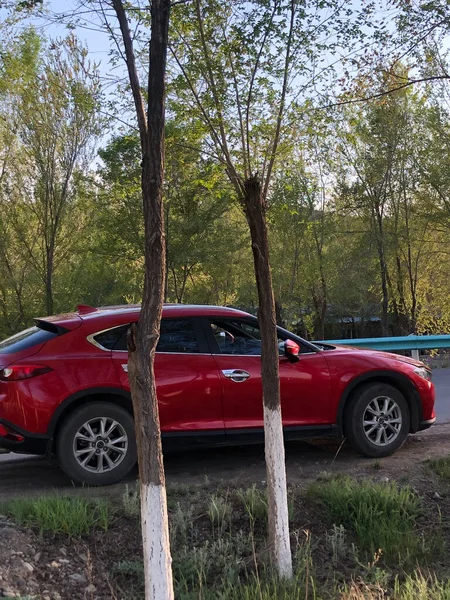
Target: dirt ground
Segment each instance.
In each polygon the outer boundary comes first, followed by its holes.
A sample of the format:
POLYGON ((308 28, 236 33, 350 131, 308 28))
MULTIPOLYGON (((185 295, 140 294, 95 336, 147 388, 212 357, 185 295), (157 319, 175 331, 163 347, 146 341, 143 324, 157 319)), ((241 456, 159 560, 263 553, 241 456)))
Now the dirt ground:
MULTIPOLYGON (((113 588, 110 577, 110 566, 124 557, 139 555, 139 531, 136 524, 120 518, 108 532, 96 531, 86 540, 68 540, 62 537, 39 536, 36 532, 19 527, 0 514, 0 597, 33 598, 44 600, 108 600, 121 597, 113 588)), ((409 437, 403 448, 393 456, 377 461, 358 456, 350 449, 330 439, 288 444, 286 451, 288 484, 301 488, 324 473, 346 473, 354 477, 408 483, 430 501, 440 503, 447 511, 449 498, 438 486, 437 479, 423 464, 426 460, 450 455, 450 424, 437 426, 428 431, 409 437)), ((168 487, 189 484, 213 492, 219 484, 234 488, 265 484, 264 454, 261 446, 241 448, 217 449, 170 455, 165 458, 168 487)), ((75 489, 64 477, 57 466, 41 460, 30 459, 0 464, 0 501, 26 496, 54 492, 73 494, 78 493, 119 499, 124 493, 125 483, 107 488, 75 489)), ((134 481, 135 473, 128 481, 134 481)))
MULTIPOLYGON (((344 444, 341 448, 338 441, 333 439, 310 440, 306 442, 292 442, 286 445, 286 462, 288 481, 293 484, 301 484, 308 481, 322 471, 345 472, 356 476, 374 474, 374 464, 384 476, 398 479, 417 462, 450 454, 450 424, 436 425, 429 430, 409 436, 403 447, 392 456, 376 461, 358 455, 344 444)), ((204 484, 206 480, 213 485, 220 482, 237 487, 265 481, 264 450, 262 444, 253 446, 204 449, 180 453, 166 454, 165 459, 166 478, 168 483, 204 484)), ((62 493, 76 493, 80 492, 63 474, 56 463, 29 457, 22 460, 14 460, 0 463, 0 501, 22 496, 42 495, 58 490, 62 493)), ((96 495, 113 495, 121 494, 126 483, 134 482, 137 475, 135 471, 124 483, 106 488, 94 488, 81 492, 96 495)))

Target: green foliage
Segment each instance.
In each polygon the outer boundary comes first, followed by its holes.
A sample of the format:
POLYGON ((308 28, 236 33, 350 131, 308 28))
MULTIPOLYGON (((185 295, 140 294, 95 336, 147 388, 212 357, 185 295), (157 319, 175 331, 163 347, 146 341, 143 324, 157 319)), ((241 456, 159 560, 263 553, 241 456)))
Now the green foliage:
POLYGON ((96 67, 88 60, 86 51, 73 36, 48 45, 31 29, 27 29, 7 47, 0 62, 0 156, 1 164, 0 189, 0 300, 4 321, 0 328, 5 332, 14 332, 39 313, 51 313, 59 307, 67 306, 67 296, 73 295, 74 287, 68 291, 67 286, 73 271, 82 263, 88 253, 81 236, 88 225, 93 208, 93 184, 87 166, 92 156, 93 143, 100 131, 102 123, 98 116, 100 87, 96 67))
POLYGON ((237 495, 238 498, 241 502, 252 524, 256 522, 256 521, 265 523, 267 519, 268 507, 267 499, 265 490, 260 489, 254 484, 253 486, 244 490, 238 490, 237 495))
MULTIPOLYGON (((176 598, 213 600, 218 599, 290 599, 395 600, 413 600, 416 596, 420 599, 448 600, 448 582, 416 568, 416 560, 423 558, 413 540, 420 538, 416 530, 416 520, 422 509, 421 500, 407 488, 364 481, 360 484, 346 478, 333 478, 324 473, 319 482, 305 492, 308 499, 314 503, 314 533, 304 530, 305 516, 303 512, 291 516, 294 557, 294 577, 291 582, 278 579, 268 565, 267 547, 264 542, 265 533, 248 520, 249 513, 263 517, 265 498, 255 486, 234 492, 220 487, 209 493, 192 486, 167 490, 171 506, 169 514, 176 598), (327 530, 321 520, 322 514, 327 522, 336 524, 327 530), (323 507, 323 511, 316 512, 317 502, 323 507), (398 539, 393 546, 394 530, 398 539), (388 521, 393 530, 387 532, 388 521), (399 571, 399 562, 405 571, 399 571), (392 555, 386 551, 389 545, 392 555)), ((115 566, 112 575, 124 598, 141 598, 143 591, 143 566, 141 561, 131 557, 115 566)), ((436 532, 427 527, 420 536, 423 547, 431 546, 436 532)))
MULTIPOLYGON (((234 267, 239 259, 250 266, 251 260, 244 220, 234 205, 229 186, 219 165, 203 155, 201 147, 203 140, 197 132, 188 129, 175 121, 168 121, 166 134, 167 144, 165 200, 167 257, 167 301, 230 304, 237 298, 236 288, 243 281, 248 285, 247 273, 240 274, 234 267)), ((143 261, 143 229, 140 181, 140 158, 139 141, 136 135, 117 136, 100 154, 104 164, 99 171, 105 185, 99 199, 102 227, 106 234, 99 242, 99 251, 134 277, 127 279, 128 293, 123 292, 128 299, 135 299, 141 288, 143 261)))
POLYGON ((400 555, 414 559, 421 554, 422 546, 414 527, 421 512, 421 500, 409 487, 400 487, 394 483, 381 484, 368 480, 359 483, 345 476, 344 478, 335 478, 323 483, 313 483, 308 487, 307 496, 309 500, 322 506, 327 518, 332 524, 341 525, 355 534, 359 547, 370 555, 381 551, 383 555, 390 558, 400 555))
POLYGON ((49 533, 70 536, 68 537, 87 535, 95 528, 106 530, 110 527, 111 514, 109 502, 101 500, 88 500, 81 498, 53 495, 34 499, 18 499, 3 503, 0 508, 1 512, 8 515, 18 524, 36 529, 42 533, 49 533))
MULTIPOLYGON (((230 175, 230 163, 241 184, 251 171, 266 176, 277 129, 291 10, 294 6, 295 50, 288 65, 288 89, 267 193, 273 281, 280 322, 311 339, 380 334, 379 316, 386 315, 388 334, 446 333, 450 325, 450 264, 447 259, 450 216, 449 114, 441 87, 406 88, 368 102, 314 112, 314 98, 303 96, 298 86, 314 63, 315 85, 327 95, 340 69, 315 70, 322 53, 363 43, 368 19, 377 41, 393 38, 375 19, 373 3, 361 8, 329 2, 336 10, 323 23, 315 2, 274 4, 238 2, 231 8, 225 3, 203 0, 178 5, 172 21, 173 49, 179 62, 169 61, 166 179, 167 301, 233 305, 256 312, 257 298, 247 224, 238 204, 240 186, 230 175), (318 40, 325 35, 328 49, 318 40)), ((133 131, 116 129, 110 138, 98 111, 110 110, 101 94, 97 68, 75 37, 47 42, 33 28, 14 36, 8 20, 4 22, 0 61, 0 336, 16 333, 40 313, 72 310, 78 301, 98 305, 140 301, 143 279, 143 237, 139 139, 133 131), (97 173, 92 172, 91 159, 100 132, 105 138, 97 173)), ((380 75, 369 74, 356 59, 355 94, 365 95, 394 89, 399 79, 415 76, 406 58, 392 69, 387 61, 380 75)), ((438 7, 403 6, 399 12, 401 30, 407 33, 425 12, 441 32, 438 7)), ((438 74, 446 59, 437 60, 424 39, 415 49, 425 59, 417 63, 425 74, 438 74)))
POLYGON ((450 481, 450 457, 444 457, 437 459, 435 459, 428 461, 429 466, 438 476, 447 481, 450 481))
POLYGON ((229 521, 232 513, 232 507, 228 499, 215 494, 210 497, 207 510, 208 516, 213 526, 216 528, 219 535, 223 532, 229 521))

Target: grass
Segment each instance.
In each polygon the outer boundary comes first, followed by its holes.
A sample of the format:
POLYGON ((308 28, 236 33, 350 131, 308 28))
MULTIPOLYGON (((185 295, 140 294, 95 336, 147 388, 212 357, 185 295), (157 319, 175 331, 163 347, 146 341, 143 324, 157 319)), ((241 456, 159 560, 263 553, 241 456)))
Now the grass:
POLYGON ((251 522, 267 520, 267 516, 268 506, 266 492, 253 485, 253 486, 247 489, 243 490, 242 489, 237 491, 237 498, 242 504, 251 522))
POLYGON ((124 492, 122 496, 122 508, 125 515, 130 518, 138 518, 140 515, 140 489, 138 485, 130 486, 127 484, 124 492))
POLYGON ((95 528, 107 530, 110 524, 111 512, 109 503, 102 500, 93 500, 55 495, 32 499, 15 499, 0 505, 0 512, 9 515, 17 524, 39 530, 40 533, 63 534, 70 537, 87 535, 95 528))
POLYGON ((441 458, 428 461, 428 463, 432 471, 434 471, 438 476, 447 481, 450 481, 450 457, 445 457, 441 458))
MULTIPOLYGON (((423 511, 421 498, 409 488, 390 483, 382 484, 370 481, 357 482, 347 477, 334 477, 323 473, 318 481, 297 497, 290 491, 290 516, 294 555, 294 582, 279 581, 270 569, 266 530, 267 500, 265 491, 254 485, 246 489, 233 490, 220 488, 209 494, 202 493, 196 487, 173 490, 170 496, 170 527, 175 595, 178 600, 420 600, 450 600, 447 595, 448 584, 407 570, 414 567, 422 556, 426 539, 418 534, 417 523, 423 511), (304 513, 295 514, 294 506, 301 507, 306 498, 309 506, 321 506, 321 513, 330 526, 312 544, 312 535, 303 529, 304 513), (315 561, 319 561, 320 574, 316 574, 315 561), (401 580, 394 574, 404 572, 401 580)), ((116 580, 126 598, 142 598, 142 563, 121 564, 115 572, 116 580), (133 589, 133 595, 126 595, 126 589, 133 589)), ((128 491, 125 504, 130 513, 128 491)))
POLYGON ((400 554, 404 555, 409 553, 412 559, 420 555, 421 541, 415 530, 416 523, 421 511, 421 500, 408 486, 400 487, 394 483, 381 484, 370 481, 357 482, 347 477, 338 477, 325 482, 311 484, 307 491, 307 498, 322 507, 326 518, 331 524, 344 527, 355 535, 359 548, 369 554, 373 554, 381 550, 384 555, 390 558, 400 554))
POLYGON ((413 573, 407 575, 401 580, 399 577, 395 577, 392 584, 389 589, 380 584, 369 584, 363 581, 353 582, 347 587, 341 590, 339 600, 450 600, 450 582, 447 578, 441 581, 431 574, 426 576, 420 569, 416 569, 413 573))
MULTIPOLYGON (((450 583, 439 574, 426 574, 417 569, 423 545, 437 533, 432 527, 419 534, 418 522, 425 514, 422 499, 409 488, 390 483, 384 484, 322 474, 319 480, 305 490, 290 489, 291 537, 294 561, 294 579, 289 582, 277 579, 270 566, 267 542, 267 501, 265 491, 255 486, 238 490, 219 486, 209 493, 197 486, 172 488, 169 492, 170 535, 176 600, 450 600, 450 583), (410 559, 400 561, 399 554, 410 559)), ((32 501, 20 500, 0 506, 0 510, 22 525, 33 527, 45 533, 63 533, 71 537, 87 533, 95 527, 108 528, 111 521, 111 510, 106 502, 56 496, 32 501)), ((133 553, 116 555, 115 562, 109 562, 110 581, 119 599, 140 600, 144 595, 143 563, 138 545, 133 553)), ((136 486, 126 486, 120 507, 114 509, 114 525, 127 528, 127 535, 136 536, 140 530, 139 494, 136 486)), ((446 560, 444 554, 436 564, 446 560)), ((109 533, 105 533, 106 548, 109 533)))
POLYGON ((232 507, 227 497, 224 498, 217 494, 213 494, 209 499, 207 509, 207 513, 212 525, 217 529, 217 533, 220 534, 224 531, 232 515, 232 507))

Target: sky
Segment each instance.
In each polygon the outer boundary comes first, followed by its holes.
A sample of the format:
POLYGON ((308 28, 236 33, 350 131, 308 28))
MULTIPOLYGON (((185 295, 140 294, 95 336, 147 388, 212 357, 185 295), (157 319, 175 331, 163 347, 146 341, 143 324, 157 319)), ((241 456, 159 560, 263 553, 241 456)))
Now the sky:
MULTIPOLYGON (((109 72, 109 57, 110 43, 107 34, 99 31, 92 22, 92 29, 88 27, 80 27, 76 28, 75 32, 81 41, 87 45, 89 52, 96 61, 101 63, 102 72, 109 72)), ((62 37, 67 35, 68 31, 65 25, 53 23, 40 19, 30 19, 29 22, 36 26, 36 28, 49 38, 62 37)), ((71 0, 52 0, 45 2, 52 13, 69 13, 74 12, 77 3, 71 0)))
MULTIPOLYGON (((89 11, 89 20, 85 25, 75 27, 74 32, 81 43, 87 47, 89 52, 89 58, 97 64, 101 76, 103 93, 106 101, 116 102, 117 80, 128 81, 125 64, 121 61, 114 67, 110 62, 111 42, 107 33, 101 30, 98 24, 92 16, 93 12, 89 11)), ((51 18, 42 18, 32 17, 17 26, 23 28, 31 25, 35 27, 37 31, 48 39, 63 38, 70 32, 66 24, 54 22, 51 18)), ((46 0, 45 5, 51 14, 70 14, 76 12, 76 7, 80 5, 80 0, 46 0)), ((105 146, 113 133, 126 122, 134 126, 134 114, 129 114, 120 113, 119 118, 112 120, 104 135, 99 141, 99 147, 105 146)), ((81 11, 80 18, 85 19, 81 11)), ((100 159, 95 159, 96 164, 100 159)), ((105 112, 109 109, 105 108, 105 112)))
MULTIPOLYGON (((124 63, 121 59, 115 67, 110 64, 110 54, 112 46, 112 42, 106 32, 100 30, 99 23, 92 15, 92 11, 89 7, 86 11, 87 20, 84 26, 75 27, 76 36, 88 47, 90 58, 98 64, 102 80, 104 92, 107 99, 116 101, 116 83, 118 78, 127 83, 127 75, 124 63)), ((38 31, 50 39, 66 36, 68 32, 67 25, 55 23, 53 19, 44 19, 30 18, 22 26, 33 24, 38 31)), ((76 14, 78 9, 78 15, 80 19, 84 17, 82 7, 83 0, 46 0, 45 2, 50 14, 76 14)), ((380 13, 387 21, 392 17, 390 4, 386 2, 386 9, 380 13)), ((325 64, 334 63, 339 56, 324 53, 325 64)), ((133 123, 134 119, 131 113, 122 112, 119 116, 128 122, 133 123)), ((364 0, 347 0, 350 6, 357 6, 364 0)), ((110 22, 117 28, 115 17, 110 22)), ((299 89, 303 87, 299 81, 299 89)), ((2 11, 0 9, 0 18, 2 11)))

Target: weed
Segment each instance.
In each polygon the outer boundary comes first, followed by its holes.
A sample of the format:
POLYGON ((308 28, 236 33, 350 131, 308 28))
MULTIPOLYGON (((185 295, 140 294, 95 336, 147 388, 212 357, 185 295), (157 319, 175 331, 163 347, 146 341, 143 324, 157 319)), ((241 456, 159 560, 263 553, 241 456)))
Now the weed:
POLYGON ((444 458, 435 459, 428 461, 430 468, 440 477, 445 480, 450 481, 450 457, 442 457, 444 458))
POLYGON ((394 596, 396 600, 450 600, 450 580, 439 581, 434 575, 425 576, 420 570, 416 570, 413 574, 406 577, 405 581, 401 583, 396 579, 394 587, 394 596))
POLYGON ((232 514, 232 507, 226 498, 213 494, 210 498, 208 504, 207 513, 214 528, 217 528, 219 536, 223 531, 232 514))
POLYGON ((180 503, 181 502, 177 502, 175 509, 171 514, 170 524, 171 526, 170 530, 172 542, 176 545, 187 545, 191 544, 193 540, 194 524, 194 506, 192 505, 184 509, 180 503))
POLYGON ((111 573, 121 591, 121 598, 128 600, 137 600, 143 597, 144 591, 144 584, 145 580, 144 573, 144 566, 142 561, 134 560, 126 560, 119 563, 113 567, 111 573))
POLYGON ((309 589, 315 589, 313 564, 311 544, 311 533, 307 530, 303 530, 303 539, 297 539, 297 548, 294 559, 294 570, 295 574, 294 578, 298 585, 303 587, 305 591, 305 598, 309 597, 309 589))
POLYGON ((139 486, 129 487, 128 483, 122 496, 122 506, 124 514, 128 517, 135 518, 140 516, 140 495, 139 486))
POLYGON ((347 554, 346 535, 346 531, 344 525, 336 525, 334 524, 331 530, 326 533, 326 539, 330 546, 332 551, 332 556, 333 564, 336 566, 340 560, 347 554))
POLYGON ((208 542, 204 545, 191 547, 184 545, 177 553, 176 559, 173 563, 173 574, 176 586, 182 589, 187 590, 194 588, 200 584, 204 583, 209 572, 213 565, 213 561, 208 542))
POLYGON ((196 491, 196 486, 189 485, 185 483, 172 482, 166 486, 168 496, 188 496, 196 491))
POLYGON ((237 495, 238 499, 242 502, 244 508, 252 523, 256 521, 266 521, 268 512, 268 507, 266 495, 264 491, 257 488, 255 484, 252 487, 245 490, 238 490, 237 495))
POLYGON ((414 559, 420 552, 421 542, 414 530, 417 518, 421 510, 421 499, 408 487, 399 487, 394 483, 381 484, 370 481, 357 482, 349 478, 333 479, 326 483, 312 483, 307 490, 307 497, 323 506, 328 518, 333 524, 342 525, 355 533, 359 547, 373 555, 381 549, 384 555, 392 557, 401 553, 414 559))
POLYGON ((54 495, 33 499, 16 499, 0 505, 0 512, 6 513, 18 524, 37 529, 42 533, 48 532, 54 534, 64 534, 70 537, 88 534, 94 528, 108 529, 110 522, 110 511, 108 503, 104 501, 54 495))
POLYGON ((390 599, 401 600, 450 600, 450 583, 448 580, 440 581, 434 576, 425 576, 419 569, 408 575, 403 579, 396 577, 393 583, 393 589, 392 593, 388 593, 388 586, 386 582, 372 583, 365 581, 352 582, 350 586, 346 586, 340 591, 339 600, 386 600, 390 599))
POLYGON ((216 590, 214 598, 218 600, 306 600, 313 600, 317 597, 314 582, 311 580, 309 588, 306 588, 303 579, 295 574, 292 580, 280 580, 276 578, 269 572, 263 572, 260 577, 254 575, 249 582, 239 585, 224 583, 221 590, 216 590))
POLYGON ((143 563, 139 561, 130 561, 126 560, 119 563, 113 568, 113 573, 126 576, 131 576, 135 577, 143 583, 144 581, 144 570, 143 563))

